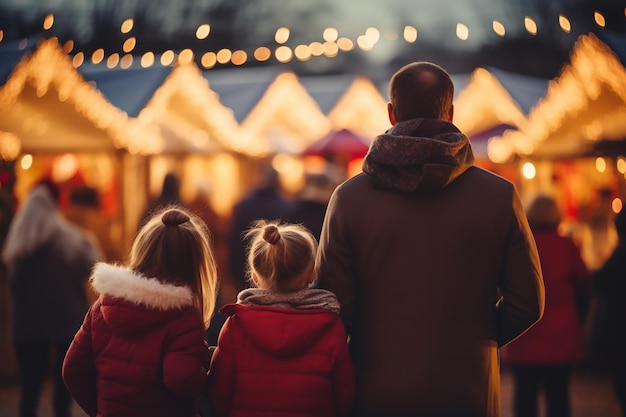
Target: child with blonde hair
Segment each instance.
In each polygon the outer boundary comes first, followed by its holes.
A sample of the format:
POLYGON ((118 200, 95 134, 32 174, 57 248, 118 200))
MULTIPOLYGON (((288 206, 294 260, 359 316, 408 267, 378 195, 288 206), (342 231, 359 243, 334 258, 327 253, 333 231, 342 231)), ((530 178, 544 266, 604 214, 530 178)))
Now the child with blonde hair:
POLYGON ((256 286, 239 292, 237 303, 228 305, 221 310, 229 317, 221 331, 209 374, 209 396, 215 415, 219 417, 284 415, 311 416, 346 416, 350 413, 355 395, 355 380, 353 367, 349 355, 346 333, 339 316, 339 304, 334 294, 325 290, 309 288, 315 279, 315 258, 317 242, 311 233, 302 225, 259 221, 246 233, 251 242, 248 253, 249 278, 256 286))
POLYGON ((196 399, 205 392, 210 355, 204 336, 214 310, 217 279, 215 261, 205 224, 193 214, 180 207, 172 206, 155 213, 139 231, 133 243, 127 265, 97 263, 89 280, 93 288, 99 295, 87 314, 68 351, 63 365, 63 380, 77 402, 89 416, 170 417, 200 416, 196 399))

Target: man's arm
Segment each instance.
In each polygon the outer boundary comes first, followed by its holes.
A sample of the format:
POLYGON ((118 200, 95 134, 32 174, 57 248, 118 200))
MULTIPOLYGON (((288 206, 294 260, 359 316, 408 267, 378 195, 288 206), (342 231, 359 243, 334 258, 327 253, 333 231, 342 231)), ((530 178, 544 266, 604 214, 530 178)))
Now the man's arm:
POLYGON ((512 200, 512 217, 509 228, 509 238, 503 262, 499 287, 501 297, 496 306, 496 320, 498 343, 500 348, 521 335, 543 316, 545 298, 543 279, 539 257, 534 239, 532 234, 520 199, 517 190, 513 187, 511 196, 512 200))

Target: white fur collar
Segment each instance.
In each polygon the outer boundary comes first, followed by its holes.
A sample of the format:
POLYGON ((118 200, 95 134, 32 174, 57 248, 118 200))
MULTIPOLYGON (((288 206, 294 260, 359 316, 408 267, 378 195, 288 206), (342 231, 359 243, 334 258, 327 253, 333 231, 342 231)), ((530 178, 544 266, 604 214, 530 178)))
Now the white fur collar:
POLYGON ((154 278, 149 278, 129 268, 100 262, 95 265, 90 280, 92 287, 97 293, 109 295, 116 298, 120 298, 138 304, 142 304, 151 308, 158 308, 163 310, 178 309, 193 305, 193 292, 187 287, 174 285, 161 282, 154 278))

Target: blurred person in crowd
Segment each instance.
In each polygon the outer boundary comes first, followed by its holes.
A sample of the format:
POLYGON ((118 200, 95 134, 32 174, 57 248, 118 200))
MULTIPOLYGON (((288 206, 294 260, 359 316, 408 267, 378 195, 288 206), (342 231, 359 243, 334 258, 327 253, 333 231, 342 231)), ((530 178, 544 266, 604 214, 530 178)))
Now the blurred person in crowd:
POLYGON ((89 280, 99 297, 91 307, 69 348, 63 367, 63 380, 76 401, 89 416, 178 417, 199 417, 198 398, 205 393, 210 356, 210 351, 203 336, 214 311, 217 276, 215 261, 207 229, 201 219, 179 206, 170 206, 154 213, 139 231, 132 245, 128 264, 97 263, 89 280))
POLYGON ((505 347, 503 354, 504 360, 512 366, 514 381, 514 416, 519 417, 535 417, 539 415, 539 401, 540 390, 544 392, 546 400, 548 417, 568 417, 572 415, 569 389, 571 372, 574 365, 579 364, 586 358, 583 330, 583 325, 591 298, 591 283, 590 274, 581 256, 580 250, 571 237, 561 235, 558 230, 562 217, 557 202, 549 196, 541 195, 533 200, 527 211, 527 217, 537 245, 543 273, 546 297, 545 311, 542 320, 516 340, 505 347))
POLYGON ((157 211, 170 205, 179 205, 183 207, 186 206, 182 200, 180 193, 181 188, 180 179, 178 175, 172 172, 168 172, 165 176, 163 180, 161 191, 158 197, 150 201, 145 211, 140 218, 139 227, 143 226, 149 217, 157 211))
POLYGON ((310 288, 315 278, 315 258, 317 242, 311 233, 301 225, 275 222, 258 221, 247 233, 251 243, 248 255, 249 277, 254 286, 239 293, 237 303, 223 307, 229 317, 220 335, 218 346, 214 354, 209 375, 209 392, 211 403, 217 417, 245 416, 348 417, 353 405, 355 390, 354 371, 349 354, 346 333, 339 316, 339 304, 334 294, 328 291, 310 288))
POLYGON ((453 82, 446 71, 433 63, 416 62, 402 68, 391 77, 388 113, 392 128, 375 138, 363 163, 363 172, 339 185, 330 200, 321 236, 318 254, 319 287, 335 292, 341 304, 341 314, 350 338, 350 347, 357 377, 356 416, 497 417, 501 415, 499 349, 519 336, 542 317, 544 305, 544 291, 539 258, 520 198, 514 184, 472 164, 474 159, 469 139, 453 125, 453 82))
POLYGON ((253 190, 237 203, 233 209, 231 228, 229 239, 229 252, 230 272, 238 291, 248 287, 246 268, 246 248, 249 243, 244 236, 246 230, 257 220, 285 220, 290 208, 290 202, 282 195, 279 174, 272 166, 263 166, 262 175, 259 186, 253 190))
POLYGON ((596 314, 591 343, 593 347, 605 357, 610 369, 615 396, 621 407, 622 415, 626 417, 626 280, 626 210, 622 209, 614 218, 615 227, 618 237, 618 242, 612 253, 603 266, 594 272, 592 277, 594 291, 598 299, 596 314))
POLYGON ((309 229, 317 240, 319 240, 324 219, 328 203, 334 189, 338 184, 327 173, 310 173, 305 175, 305 183, 302 189, 293 203, 286 217, 292 222, 302 224, 309 229))
POLYGON ((111 234, 111 221, 104 214, 100 205, 100 195, 97 189, 87 186, 76 186, 70 191, 69 200, 69 204, 64 213, 66 218, 83 228, 92 232, 96 237, 103 254, 106 260, 111 260, 120 259, 119 247, 113 241, 111 234))
POLYGON ((61 367, 66 351, 88 308, 88 300, 85 284, 93 266, 101 257, 95 238, 64 218, 58 208, 59 189, 52 181, 44 180, 36 184, 17 211, 9 229, 2 253, 2 259, 7 269, 12 299, 12 334, 20 382, 21 393, 19 407, 19 417, 36 417, 43 385, 52 365, 53 395, 53 408, 55 417, 70 417, 71 398, 61 379, 61 367))

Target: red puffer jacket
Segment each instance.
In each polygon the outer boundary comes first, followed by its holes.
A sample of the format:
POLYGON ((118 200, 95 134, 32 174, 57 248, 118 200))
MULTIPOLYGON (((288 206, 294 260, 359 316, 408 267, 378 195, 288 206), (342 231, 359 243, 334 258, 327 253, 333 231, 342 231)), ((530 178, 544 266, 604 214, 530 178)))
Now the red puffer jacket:
POLYGON ((268 417, 277 415, 295 417, 313 416, 317 417, 346 416, 350 412, 355 394, 355 382, 354 371, 350 360, 345 330, 337 314, 321 309, 302 310, 235 304, 224 307, 223 311, 229 316, 221 332, 217 349, 213 357, 209 379, 209 393, 213 410, 218 417, 268 417))
POLYGON ((101 295, 88 312, 67 353, 63 367, 63 379, 72 395, 89 416, 144 417, 199 416, 195 400, 205 389, 209 353, 204 338, 204 329, 200 314, 194 306, 192 293, 189 288, 160 283, 155 279, 149 279, 128 269, 101 263, 95 267, 91 280, 93 288, 101 295))

